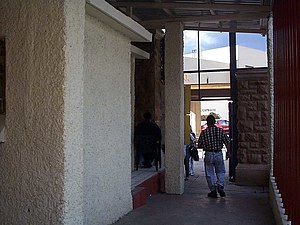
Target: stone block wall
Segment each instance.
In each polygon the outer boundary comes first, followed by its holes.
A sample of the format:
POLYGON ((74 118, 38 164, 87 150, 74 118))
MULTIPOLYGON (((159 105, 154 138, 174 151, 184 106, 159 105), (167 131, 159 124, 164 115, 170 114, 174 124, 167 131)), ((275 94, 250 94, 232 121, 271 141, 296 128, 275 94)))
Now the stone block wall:
POLYGON ((241 70, 237 72, 238 88, 238 109, 237 113, 238 125, 238 159, 239 163, 258 164, 270 164, 270 145, 269 147, 270 139, 270 93, 269 95, 270 89, 269 84, 268 69, 248 69, 246 70, 241 70))

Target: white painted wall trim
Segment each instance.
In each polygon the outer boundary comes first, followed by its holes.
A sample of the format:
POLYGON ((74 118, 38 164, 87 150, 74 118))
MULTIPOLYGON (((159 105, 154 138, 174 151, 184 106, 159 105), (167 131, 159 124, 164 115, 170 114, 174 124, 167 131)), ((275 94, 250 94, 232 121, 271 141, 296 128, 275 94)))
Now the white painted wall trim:
POLYGON ((152 34, 148 31, 142 26, 121 12, 116 9, 108 3, 103 0, 86 0, 86 13, 98 19, 107 24, 118 31, 129 37, 131 41, 146 42, 152 42, 152 34))
POLYGON ((136 58, 134 59, 150 59, 150 54, 135 46, 131 45, 131 51, 132 55, 136 58))

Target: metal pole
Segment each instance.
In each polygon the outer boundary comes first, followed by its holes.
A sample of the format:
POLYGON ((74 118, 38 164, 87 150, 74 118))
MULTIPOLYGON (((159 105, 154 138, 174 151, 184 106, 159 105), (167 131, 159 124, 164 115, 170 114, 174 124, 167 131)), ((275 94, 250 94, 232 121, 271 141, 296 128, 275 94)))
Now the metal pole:
POLYGON ((237 94, 238 96, 237 89, 237 85, 236 72, 237 68, 236 57, 236 33, 229 32, 230 58, 230 76, 231 90, 231 94, 232 104, 230 104, 230 139, 232 140, 230 149, 229 170, 229 181, 234 182, 235 182, 235 170, 238 163, 237 156, 238 142, 237 121, 237 94))
POLYGON ((198 51, 197 49, 198 53, 198 62, 197 60, 198 64, 197 66, 198 76, 198 98, 200 102, 201 99, 201 92, 200 94, 201 90, 200 91, 201 83, 201 76, 200 72, 201 68, 200 55, 200 32, 198 29, 197 37, 198 37, 197 43, 198 51))

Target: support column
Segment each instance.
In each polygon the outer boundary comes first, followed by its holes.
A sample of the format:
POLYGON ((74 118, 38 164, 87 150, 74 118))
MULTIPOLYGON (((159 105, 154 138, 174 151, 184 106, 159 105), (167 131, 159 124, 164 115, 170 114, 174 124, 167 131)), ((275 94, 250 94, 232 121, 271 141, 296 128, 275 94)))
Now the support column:
POLYGON ((274 41, 273 34, 273 15, 269 18, 268 27, 268 42, 267 40, 268 46, 268 63, 269 73, 270 93, 270 109, 269 107, 270 113, 270 121, 269 119, 270 125, 270 145, 269 143, 270 149, 270 156, 271 174, 273 177, 273 166, 274 158, 273 160, 274 152, 274 141, 275 135, 274 131, 275 117, 275 108, 274 101, 275 103, 274 94, 274 60, 273 55, 274 57, 273 46, 273 39, 274 41))
POLYGON ((166 24, 165 47, 165 140, 166 153, 165 156, 166 179, 165 177, 166 192, 172 194, 182 194, 184 190, 183 152, 184 144, 184 91, 183 68, 183 27, 181 23, 174 22, 172 23, 166 24))

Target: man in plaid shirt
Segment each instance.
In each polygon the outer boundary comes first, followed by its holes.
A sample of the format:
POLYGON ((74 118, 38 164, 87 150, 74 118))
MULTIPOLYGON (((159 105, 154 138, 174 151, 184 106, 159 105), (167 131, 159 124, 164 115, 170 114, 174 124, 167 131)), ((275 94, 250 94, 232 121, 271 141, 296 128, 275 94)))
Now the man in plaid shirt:
POLYGON ((205 151, 205 155, 204 162, 206 178, 209 188, 211 192, 208 193, 208 197, 217 198, 217 190, 221 197, 225 197, 226 195, 224 191, 225 168, 222 150, 224 143, 227 149, 227 152, 229 152, 229 139, 222 129, 215 126, 215 120, 214 116, 210 115, 207 118, 207 122, 208 128, 201 132, 198 142, 198 147, 203 149, 205 151), (217 181, 215 184, 215 173, 217 177, 217 181))

